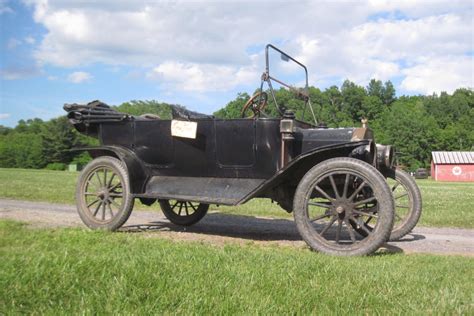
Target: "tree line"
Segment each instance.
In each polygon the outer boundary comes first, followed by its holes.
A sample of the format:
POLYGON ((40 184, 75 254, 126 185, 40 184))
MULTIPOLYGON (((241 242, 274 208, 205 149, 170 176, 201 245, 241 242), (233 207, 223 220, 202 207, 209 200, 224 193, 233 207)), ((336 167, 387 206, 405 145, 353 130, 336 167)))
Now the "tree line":
MULTIPOLYGON (((310 99, 319 124, 323 123, 329 127, 341 127, 360 126, 361 118, 367 118, 378 143, 395 145, 398 153, 398 163, 411 170, 421 167, 428 167, 431 159, 431 151, 438 150, 452 151, 457 150, 474 150, 474 93, 472 89, 458 89, 451 94, 445 93, 422 96, 405 96, 397 97, 393 84, 389 81, 383 83, 377 80, 371 80, 367 87, 360 86, 350 81, 346 80, 341 87, 333 86, 323 90, 313 87, 309 88, 310 99)), ((64 169, 70 163, 84 164, 91 159, 87 154, 70 151, 71 148, 98 144, 97 140, 78 133, 64 116, 45 121, 38 119, 20 120, 15 128, 0 126, 0 167, 64 169)), ((121 112, 136 115, 147 113, 157 114, 164 119, 169 119, 171 115, 170 104, 153 101, 134 101, 126 102, 113 108, 121 112)), ((304 101, 296 97, 294 93, 283 88, 276 91, 275 96, 279 105, 294 111, 297 117, 312 123, 312 116, 309 109, 304 110, 304 101)), ((236 98, 213 114, 219 118, 237 118, 241 116, 241 109, 250 96, 246 93, 239 93, 236 98)), ((278 117, 275 105, 270 101, 264 112, 269 116, 278 117)))

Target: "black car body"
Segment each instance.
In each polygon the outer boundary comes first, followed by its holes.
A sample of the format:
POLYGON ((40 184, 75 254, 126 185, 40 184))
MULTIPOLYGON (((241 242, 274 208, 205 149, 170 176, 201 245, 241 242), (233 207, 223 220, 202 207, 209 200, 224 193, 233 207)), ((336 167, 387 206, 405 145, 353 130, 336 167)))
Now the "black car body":
MULTIPOLYGON (((291 203, 291 197, 300 179, 311 167, 324 160, 336 157, 353 157, 377 166, 376 149, 371 130, 367 128, 319 128, 292 118, 219 119, 201 116, 189 120, 197 124, 196 139, 171 136, 171 120, 153 119, 124 115, 120 121, 92 123, 92 127, 81 126, 84 133, 98 137, 100 143, 98 147, 77 149, 88 151, 92 157, 110 155, 119 158, 125 164, 130 175, 131 191, 136 197, 155 199, 180 199, 213 204, 236 205, 243 203, 254 197, 267 197, 277 201, 288 210, 291 203)), ((176 119, 183 120, 182 115, 176 119)))

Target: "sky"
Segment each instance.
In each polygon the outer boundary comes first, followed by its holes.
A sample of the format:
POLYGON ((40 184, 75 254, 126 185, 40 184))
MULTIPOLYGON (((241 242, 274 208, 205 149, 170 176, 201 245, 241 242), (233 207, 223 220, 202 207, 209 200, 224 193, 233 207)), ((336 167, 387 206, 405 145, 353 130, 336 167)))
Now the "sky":
MULTIPOLYGON (((305 64, 309 70, 309 83, 321 89, 335 85, 340 86, 346 78, 366 87, 371 78, 393 81, 398 95, 432 94, 444 91, 451 93, 457 88, 474 86, 474 32, 473 1, 427 1, 399 0, 336 1, 274 0, 187 1, 171 0, 162 1, 86 0, 0 0, 0 125, 15 126, 18 120, 38 117, 46 120, 63 114, 63 103, 85 103, 98 99, 114 106, 130 100, 152 100, 183 105, 192 110, 209 114, 224 106, 240 92, 252 93, 260 84, 260 77, 264 69, 264 51, 267 43, 274 44, 305 64)), ((275 72, 300 84, 303 79, 294 67, 275 63, 275 72)))

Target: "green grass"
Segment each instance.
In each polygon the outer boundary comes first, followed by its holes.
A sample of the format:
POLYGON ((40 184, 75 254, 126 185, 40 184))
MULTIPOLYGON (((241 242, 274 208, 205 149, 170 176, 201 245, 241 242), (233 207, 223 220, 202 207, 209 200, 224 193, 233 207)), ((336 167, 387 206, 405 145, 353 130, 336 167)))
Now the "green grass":
POLYGON ((357 258, 336 258, 318 254, 305 249, 228 245, 220 247, 188 242, 175 242, 157 238, 161 233, 111 233, 73 229, 39 230, 28 228, 16 222, 0 221, 0 314, 161 314, 329 314, 414 314, 424 313, 447 314, 474 314, 473 258, 419 255, 386 254, 357 258))
POLYGON ((56 171, 46 170, 22 169, 4 169, 0 168, 0 197, 22 200, 41 201, 56 203, 74 203, 75 187, 79 173, 75 172, 56 171))
MULTIPOLYGON (((436 226, 474 228, 474 183, 454 183, 436 182, 432 180, 418 180, 418 184, 422 192, 423 202, 423 213, 419 225, 430 226, 436 226)), ((41 170, 11 169, 0 169, 0 197, 24 200, 30 200, 73 204, 75 188, 78 173, 72 172, 41 170)), ((243 205, 236 207, 229 207, 221 206, 213 209, 226 213, 254 216, 261 216, 283 218, 293 217, 280 208, 277 204, 273 204, 267 199, 255 199, 243 205)), ((148 208, 137 202, 137 209, 160 209, 156 204, 148 208)))

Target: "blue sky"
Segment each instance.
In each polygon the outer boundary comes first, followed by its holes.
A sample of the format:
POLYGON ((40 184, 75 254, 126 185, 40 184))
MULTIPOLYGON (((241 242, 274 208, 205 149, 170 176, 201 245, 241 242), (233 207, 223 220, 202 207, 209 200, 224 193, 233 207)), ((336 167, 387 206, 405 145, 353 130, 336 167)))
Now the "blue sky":
MULTIPOLYGON (((306 64, 310 72, 310 83, 322 89, 334 85, 340 85, 346 78, 365 86, 371 78, 393 81, 399 94, 427 94, 453 91, 459 87, 473 87, 473 58, 474 46, 472 1, 309 1, 145 1, 104 0, 100 1, 33 0, 17 1, 0 0, 1 37, 0 42, 0 125, 15 126, 18 120, 36 117, 48 119, 62 114, 63 103, 84 102, 99 99, 112 105, 135 99, 151 99, 184 105, 193 110, 210 113, 223 106, 240 92, 253 92, 259 85, 260 74, 264 69, 263 51, 266 43, 274 43, 306 64)), ((289 78, 299 78, 293 68, 283 65, 274 69, 289 78)))

